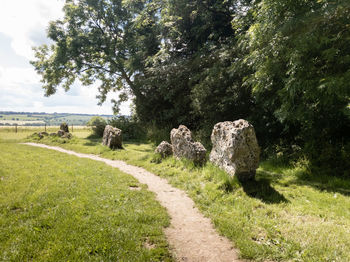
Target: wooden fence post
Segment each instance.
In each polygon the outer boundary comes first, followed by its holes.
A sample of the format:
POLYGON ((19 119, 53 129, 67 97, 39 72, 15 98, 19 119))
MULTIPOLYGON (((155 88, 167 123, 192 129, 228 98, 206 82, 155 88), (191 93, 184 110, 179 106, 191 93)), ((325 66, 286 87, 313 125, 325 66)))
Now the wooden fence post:
POLYGON ((73 125, 72 123, 72 129, 71 127, 72 130, 72 134, 73 132, 73 125))
POLYGON ((45 125, 45 133, 47 131, 46 126, 46 122, 45 125))
POLYGON ((18 124, 15 124, 15 133, 17 133, 17 128, 18 124))

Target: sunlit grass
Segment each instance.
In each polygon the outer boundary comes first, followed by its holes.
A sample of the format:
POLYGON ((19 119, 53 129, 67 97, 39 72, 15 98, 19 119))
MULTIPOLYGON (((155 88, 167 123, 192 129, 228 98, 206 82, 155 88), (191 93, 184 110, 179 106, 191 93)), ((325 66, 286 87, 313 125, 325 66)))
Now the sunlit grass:
POLYGON ((124 160, 129 163, 143 167, 159 176, 167 178, 171 184, 185 190, 205 215, 211 218, 220 233, 231 239, 240 250, 242 257, 260 261, 268 260, 287 261, 350 261, 350 195, 350 180, 330 177, 322 177, 315 174, 311 175, 301 166, 284 166, 274 161, 268 161, 262 162, 257 172, 256 181, 241 184, 236 179, 231 179, 221 170, 209 163, 200 168, 185 160, 179 161, 171 157, 162 161, 154 152, 154 144, 124 143, 124 150, 113 151, 101 145, 100 139, 76 139, 64 144, 59 141, 54 142, 48 139, 44 139, 40 142, 57 145, 80 152, 97 154, 107 158, 124 160))
POLYGON ((53 151, 7 142, 3 139, 0 144, 0 261, 172 261, 162 229, 170 223, 165 210, 154 198, 154 194, 147 191, 145 186, 140 184, 132 177, 102 163, 86 159, 82 159, 53 151), (141 187, 139 191, 129 189, 136 186, 141 187))

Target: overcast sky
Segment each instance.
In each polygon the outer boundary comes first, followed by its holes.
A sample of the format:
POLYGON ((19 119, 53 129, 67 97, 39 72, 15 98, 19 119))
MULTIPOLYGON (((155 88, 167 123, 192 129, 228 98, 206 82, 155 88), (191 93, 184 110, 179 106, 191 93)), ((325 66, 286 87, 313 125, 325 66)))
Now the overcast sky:
MULTIPOLYGON (((36 46, 50 42, 46 37, 46 31, 49 21, 63 17, 62 8, 64 0, 0 0, 0 111, 49 112, 47 113, 57 112, 99 114, 112 114, 110 101, 111 95, 103 106, 97 106, 97 87, 85 87, 75 83, 71 90, 67 92, 59 89, 56 94, 49 97, 44 97, 44 91, 41 87, 40 77, 36 73, 34 69, 28 62, 33 59, 32 46, 36 46)), ((130 114, 129 104, 124 104, 121 108, 121 114, 130 114)))

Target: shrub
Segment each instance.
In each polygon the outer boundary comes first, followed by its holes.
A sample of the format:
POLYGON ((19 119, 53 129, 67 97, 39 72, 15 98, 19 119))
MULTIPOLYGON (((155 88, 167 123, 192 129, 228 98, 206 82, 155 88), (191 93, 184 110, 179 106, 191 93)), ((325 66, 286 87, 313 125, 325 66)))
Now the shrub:
POLYGON ((102 137, 105 127, 107 124, 106 120, 101 117, 97 116, 93 117, 92 117, 87 124, 87 126, 91 126, 93 131, 93 133, 95 136, 102 137))
POLYGON ((123 140, 134 140, 141 141, 146 139, 146 128, 138 122, 130 117, 122 116, 116 116, 116 117, 109 121, 109 125, 121 129, 122 131, 123 140))

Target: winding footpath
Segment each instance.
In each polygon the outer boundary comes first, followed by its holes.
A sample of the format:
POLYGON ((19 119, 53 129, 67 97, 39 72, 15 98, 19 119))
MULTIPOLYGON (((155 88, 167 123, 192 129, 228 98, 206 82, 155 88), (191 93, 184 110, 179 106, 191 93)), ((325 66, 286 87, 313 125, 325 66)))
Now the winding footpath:
POLYGON ((226 238, 219 235, 214 228, 210 220, 202 215, 196 207, 192 199, 187 196, 185 192, 171 186, 166 180, 139 167, 129 165, 122 161, 105 159, 95 155, 78 153, 76 152, 57 147, 34 143, 24 143, 28 145, 54 150, 82 158, 86 158, 103 162, 122 171, 135 177, 139 182, 147 185, 149 190, 156 194, 156 199, 166 208, 171 219, 169 228, 165 228, 165 233, 177 261, 194 262, 230 262, 243 261, 238 259, 238 252, 233 247, 231 242, 226 238))

